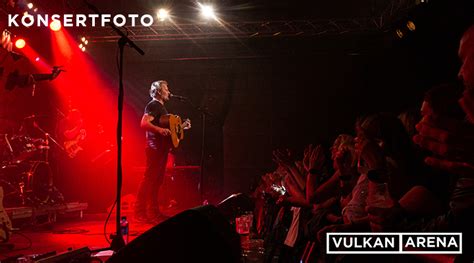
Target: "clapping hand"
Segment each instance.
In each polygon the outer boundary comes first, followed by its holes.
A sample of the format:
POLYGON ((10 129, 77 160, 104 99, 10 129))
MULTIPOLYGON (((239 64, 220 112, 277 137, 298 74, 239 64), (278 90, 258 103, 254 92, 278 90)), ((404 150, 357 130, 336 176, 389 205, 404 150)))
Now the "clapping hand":
POLYGON ((285 150, 277 150, 273 151, 273 161, 282 166, 287 167, 294 165, 294 161, 289 150, 287 149, 285 150))
POLYGON ((323 149, 321 145, 319 145, 314 148, 313 149, 309 158, 308 164, 309 168, 308 171, 313 170, 317 171, 321 171, 323 167, 325 161, 325 157, 323 149))
POLYGON ((461 121, 440 117, 435 119, 431 116, 425 116, 421 122, 416 125, 418 134, 413 137, 414 142, 421 147, 434 153, 434 156, 425 158, 425 163, 436 168, 442 169, 454 174, 463 175, 472 175, 474 172, 474 126, 470 124, 461 121))

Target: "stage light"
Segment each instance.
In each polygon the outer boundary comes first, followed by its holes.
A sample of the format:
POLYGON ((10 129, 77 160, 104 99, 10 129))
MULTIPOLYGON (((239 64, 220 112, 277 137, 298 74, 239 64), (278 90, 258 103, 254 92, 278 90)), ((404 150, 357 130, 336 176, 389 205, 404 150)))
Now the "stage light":
POLYGON ((38 11, 38 8, 34 8, 33 11, 36 12, 38 11))
POLYGON ((415 23, 412 21, 408 21, 406 25, 409 30, 411 31, 415 31, 416 29, 415 23))
POLYGON ((30 10, 31 9, 33 8, 33 4, 32 3, 28 3, 27 6, 30 10))
POLYGON ((396 30, 396 34, 400 39, 404 37, 404 32, 403 34, 402 30, 398 29, 396 30))
POLYGON ((15 44, 16 48, 21 49, 25 47, 26 45, 26 44, 25 40, 20 38, 21 39, 17 39, 15 42, 15 44))
POLYGON ((35 61, 38 62, 40 61, 40 58, 38 57, 36 57, 35 61))
POLYGON ((84 53, 86 49, 86 48, 84 45, 81 49, 84 53))
POLYGON ((211 5, 204 5, 200 3, 197 4, 201 7, 201 12, 202 16, 206 18, 207 19, 214 19, 216 20, 217 18, 215 14, 214 9, 211 5))
POLYGON ((169 19, 169 11, 165 9, 162 8, 158 10, 157 15, 158 19, 161 21, 166 21, 164 20, 169 19))
POLYGON ((61 22, 58 20, 53 20, 50 24, 50 29, 54 31, 58 31, 60 30, 62 26, 61 27, 61 22))
POLYGON ((88 39, 87 41, 86 37, 81 37, 81 44, 80 42, 79 47, 82 51, 83 47, 85 50, 85 48, 88 43, 88 39))

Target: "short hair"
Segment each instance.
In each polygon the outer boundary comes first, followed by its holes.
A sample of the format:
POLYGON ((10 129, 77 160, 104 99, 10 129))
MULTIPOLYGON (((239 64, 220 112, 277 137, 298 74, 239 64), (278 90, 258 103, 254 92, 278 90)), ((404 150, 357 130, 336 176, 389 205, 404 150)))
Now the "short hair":
POLYGON ((161 88, 162 84, 168 84, 167 81, 163 80, 157 80, 159 81, 154 81, 151 85, 149 92, 151 98, 155 98, 155 97, 157 93, 161 88))

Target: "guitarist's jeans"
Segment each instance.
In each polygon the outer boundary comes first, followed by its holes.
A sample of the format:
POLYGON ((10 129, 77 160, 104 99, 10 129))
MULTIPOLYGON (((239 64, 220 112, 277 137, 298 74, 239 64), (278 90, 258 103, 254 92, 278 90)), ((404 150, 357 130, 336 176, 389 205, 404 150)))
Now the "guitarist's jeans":
POLYGON ((155 149, 147 146, 145 150, 146 154, 146 168, 145 173, 141 181, 138 189, 137 198, 135 205, 135 215, 138 217, 147 217, 147 210, 151 215, 149 216, 159 216, 159 211, 158 194, 165 174, 169 148, 161 149, 155 149))

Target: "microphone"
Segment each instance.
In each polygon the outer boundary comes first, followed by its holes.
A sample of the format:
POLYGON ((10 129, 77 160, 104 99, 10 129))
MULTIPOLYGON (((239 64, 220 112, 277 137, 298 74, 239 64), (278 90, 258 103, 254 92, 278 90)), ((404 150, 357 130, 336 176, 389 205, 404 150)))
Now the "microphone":
POLYGON ((175 98, 179 100, 183 101, 187 100, 187 97, 177 95, 171 94, 170 95, 171 98, 175 98))

